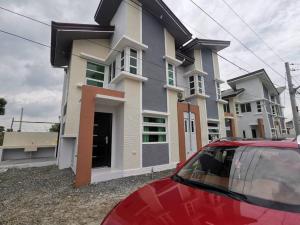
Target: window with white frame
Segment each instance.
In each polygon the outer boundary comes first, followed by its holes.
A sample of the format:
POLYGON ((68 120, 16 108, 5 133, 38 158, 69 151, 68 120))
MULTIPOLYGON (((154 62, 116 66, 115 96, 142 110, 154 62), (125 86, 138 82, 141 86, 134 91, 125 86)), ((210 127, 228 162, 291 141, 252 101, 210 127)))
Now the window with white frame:
POLYGON ((104 82, 105 66, 99 64, 88 62, 87 61, 86 78, 86 84, 89 85, 100 87, 103 87, 104 82))
POLYGON ((175 83, 175 69, 174 65, 173 65, 169 63, 167 63, 167 70, 168 78, 167 76, 168 84, 169 85, 173 86, 177 85, 175 83))
POLYGON ((227 104, 225 104, 223 105, 224 111, 225 112, 230 113, 230 107, 228 102, 227 104))
POLYGON ((262 109, 261 102, 259 101, 256 102, 257 108, 257 112, 262 112, 262 109))
POLYGON ((198 90, 199 94, 204 94, 205 93, 204 86, 204 80, 203 76, 199 75, 198 76, 198 90))
POLYGON ((240 108, 239 104, 235 104, 236 115, 237 114, 241 113, 240 112, 240 108))
POLYGON ((121 53, 120 68, 121 71, 124 71, 125 69, 125 51, 124 49, 121 53))
POLYGON ((129 58, 129 72, 133 74, 137 74, 137 56, 138 54, 136 50, 134 49, 130 49, 129 58))
POLYGON ((167 121, 165 117, 160 117, 144 116, 143 119, 143 143, 166 143, 167 139, 167 121))
POLYGON ((109 82, 115 78, 116 74, 116 61, 115 59, 111 65, 110 65, 109 69, 110 71, 109 82))
POLYGON ((276 115, 276 112, 275 105, 273 105, 271 106, 272 110, 272 114, 275 115, 276 115))
POLYGON ((194 76, 190 76, 189 79, 189 83, 190 95, 194 95, 195 93, 195 77, 194 76))
POLYGON ((209 141, 212 141, 216 139, 220 138, 220 136, 219 123, 217 122, 208 122, 208 137, 209 141))
POLYGON ((221 92, 220 83, 218 82, 216 82, 216 86, 217 100, 221 100, 222 96, 221 97, 221 92))

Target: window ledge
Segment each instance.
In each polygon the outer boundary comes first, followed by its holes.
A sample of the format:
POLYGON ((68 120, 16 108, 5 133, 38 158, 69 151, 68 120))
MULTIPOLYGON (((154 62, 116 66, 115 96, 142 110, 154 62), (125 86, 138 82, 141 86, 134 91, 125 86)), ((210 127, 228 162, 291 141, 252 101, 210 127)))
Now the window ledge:
POLYGON ((221 104, 228 104, 228 101, 223 100, 219 99, 215 101, 221 104))
POLYGON ((259 112, 255 113, 255 115, 262 115, 264 113, 262 112, 259 112))
POLYGON ((214 80, 218 83, 223 84, 221 83, 225 83, 226 82, 220 79, 216 78, 214 80))
POLYGON ((164 59, 168 62, 174 65, 174 66, 178 66, 182 64, 183 62, 175 58, 168 56, 163 56, 164 59))
POLYGON ((185 77, 196 75, 198 74, 206 76, 207 75, 209 74, 205 72, 197 69, 195 69, 190 71, 189 71, 184 74, 184 78, 185 77))
POLYGON ((140 75, 136 75, 125 71, 121 71, 113 80, 111 80, 112 85, 114 83, 118 83, 123 80, 126 79, 137 80, 135 81, 143 82, 148 80, 149 79, 140 75))
POLYGON ((171 91, 180 92, 184 92, 184 89, 179 87, 168 85, 164 85, 164 89, 165 88, 171 91))
POLYGON ((243 117, 245 115, 241 114, 237 114, 238 117, 243 117))
POLYGON ((141 50, 144 51, 148 49, 148 46, 140 42, 138 42, 129 37, 125 35, 123 35, 119 41, 113 46, 111 51, 109 53, 105 60, 106 63, 110 64, 118 53, 124 49, 125 47, 129 47, 133 48, 137 50, 141 50))
POLYGON ((99 63, 105 63, 105 59, 97 57, 87 54, 83 52, 79 52, 81 53, 79 54, 81 58, 85 59, 92 62, 99 63))
POLYGON ((157 111, 147 110, 143 110, 142 113, 148 115, 163 116, 168 116, 169 114, 170 113, 157 111))
POLYGON ((197 97, 207 99, 205 98, 210 98, 210 96, 205 94, 196 93, 196 94, 191 95, 185 99, 189 99, 196 98, 197 97))

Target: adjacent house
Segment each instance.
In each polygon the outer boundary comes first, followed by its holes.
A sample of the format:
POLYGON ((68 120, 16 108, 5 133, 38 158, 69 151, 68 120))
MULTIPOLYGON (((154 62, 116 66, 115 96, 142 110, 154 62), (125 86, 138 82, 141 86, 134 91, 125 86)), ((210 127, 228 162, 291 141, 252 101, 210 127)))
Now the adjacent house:
POLYGON ((238 122, 239 111, 238 98, 239 95, 244 92, 245 88, 242 88, 238 89, 229 89, 222 91, 222 99, 226 101, 227 101, 227 103, 223 105, 224 109, 225 125, 226 133, 226 137, 232 138, 236 137, 240 137, 239 133, 238 122))
POLYGON ((34 167, 51 165, 55 165, 56 161, 56 156, 57 138, 58 134, 55 132, 5 132, 4 135, 3 144, 0 148, 0 167, 6 168, 15 167, 34 167))
POLYGON ((225 136, 225 122, 223 106, 227 101, 222 100, 220 85, 223 81, 220 78, 217 52, 229 46, 229 41, 192 39, 192 35, 162 0, 153 1, 143 0, 137 1, 101 0, 95 15, 96 25, 52 22, 51 47, 51 65, 65 69, 61 113, 61 129, 58 154, 58 164, 60 169, 71 167, 75 174, 75 183, 77 187, 92 183, 121 177, 174 168, 177 162, 185 159, 213 139, 225 136))
POLYGON ((280 95, 285 89, 285 87, 276 88, 272 82, 264 69, 262 69, 228 80, 227 82, 232 89, 225 92, 223 97, 227 99, 231 97, 233 99, 230 106, 225 108, 227 112, 235 112, 234 114, 237 119, 238 128, 238 132, 237 136, 245 138, 281 138, 286 136, 286 131, 285 118, 283 112, 284 106, 281 104, 280 95), (233 95, 229 93, 234 93, 233 95))

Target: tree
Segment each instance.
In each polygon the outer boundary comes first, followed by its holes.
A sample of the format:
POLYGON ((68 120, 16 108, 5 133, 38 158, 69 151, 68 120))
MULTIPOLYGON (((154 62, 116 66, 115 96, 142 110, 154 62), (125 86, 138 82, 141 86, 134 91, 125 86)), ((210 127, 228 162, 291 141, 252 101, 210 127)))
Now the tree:
POLYGON ((2 146, 4 137, 4 133, 5 129, 3 126, 0 126, 0 146, 2 146))
POLYGON ((60 125, 61 124, 57 123, 55 124, 54 124, 50 127, 49 132, 59 132, 60 125))
POLYGON ((5 113, 5 107, 7 103, 7 102, 4 98, 0 98, 0 115, 4 115, 5 113))

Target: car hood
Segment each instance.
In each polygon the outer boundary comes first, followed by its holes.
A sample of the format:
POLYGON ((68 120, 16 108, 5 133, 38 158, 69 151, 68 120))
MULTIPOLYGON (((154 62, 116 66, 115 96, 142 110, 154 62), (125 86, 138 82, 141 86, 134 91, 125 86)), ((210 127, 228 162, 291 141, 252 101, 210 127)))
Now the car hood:
POLYGON ((250 204, 217 194, 198 189, 176 182, 169 178, 167 178, 152 183, 141 188, 119 203, 110 213, 103 224, 106 225, 193 225, 264 225, 294 225, 299 223, 300 219, 300 214, 270 209, 250 204))

